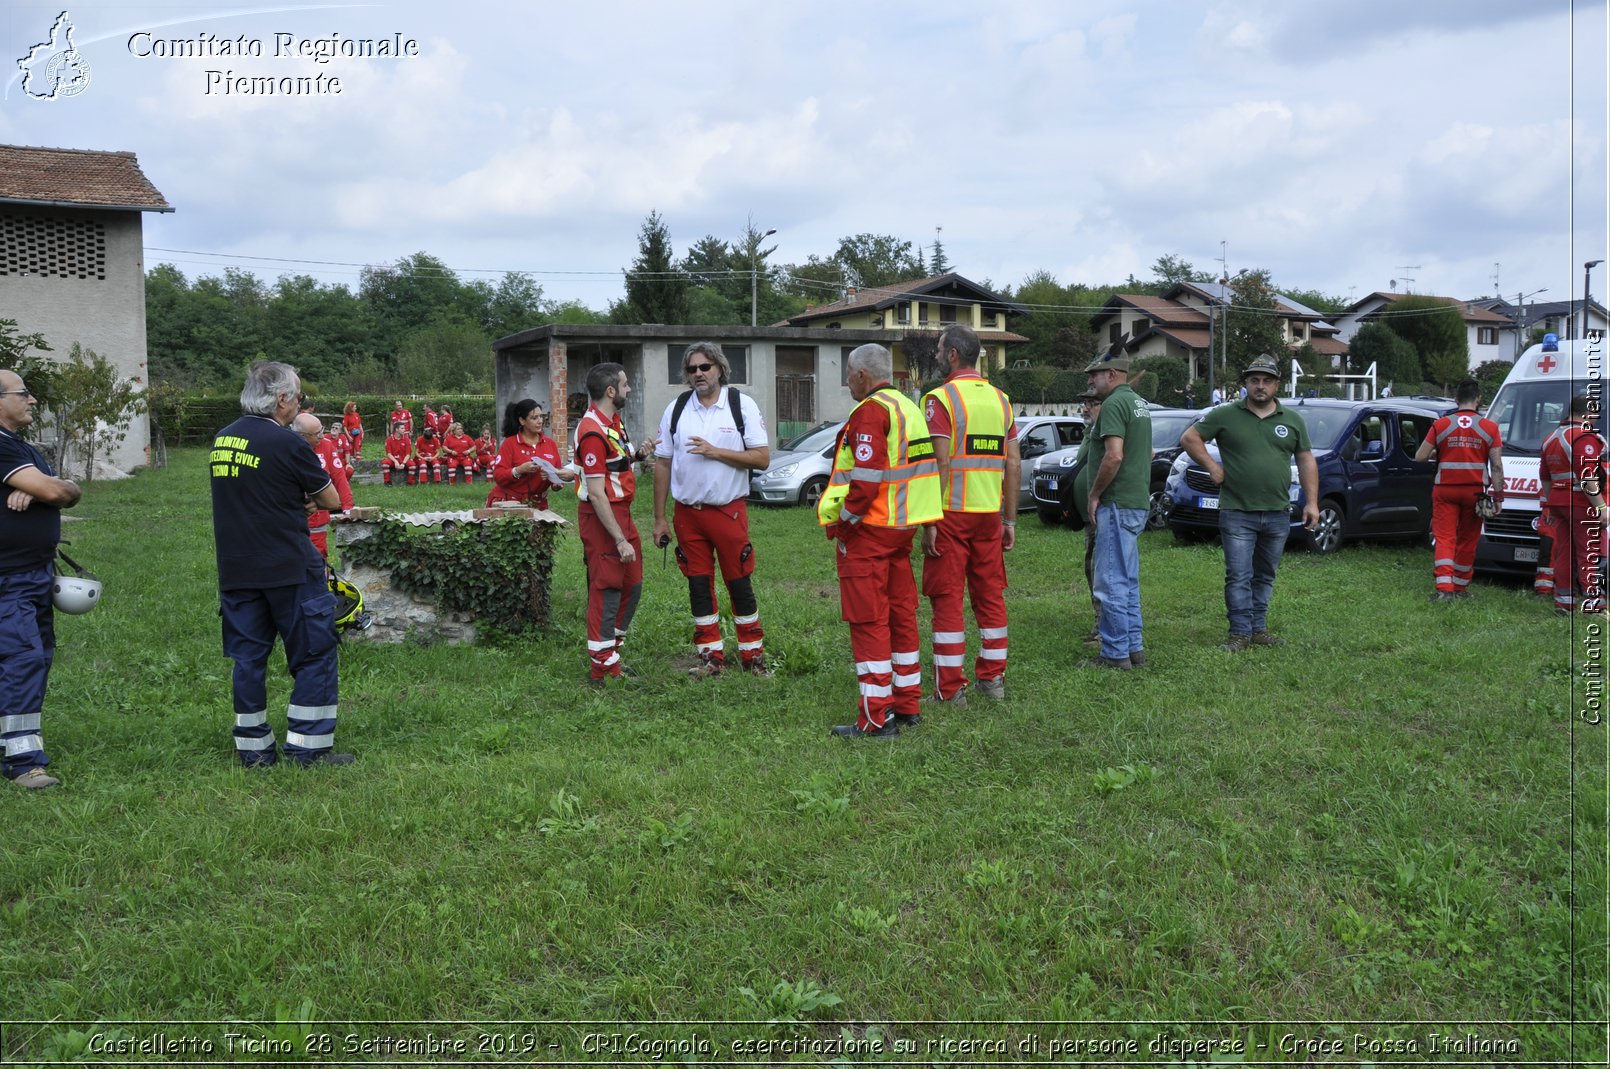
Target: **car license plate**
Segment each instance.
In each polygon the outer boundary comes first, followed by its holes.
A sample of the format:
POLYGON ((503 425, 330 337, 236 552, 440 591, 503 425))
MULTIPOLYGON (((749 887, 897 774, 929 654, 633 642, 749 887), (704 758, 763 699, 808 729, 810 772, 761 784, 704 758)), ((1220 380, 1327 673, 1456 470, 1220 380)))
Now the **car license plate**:
POLYGON ((1045 487, 1047 492, 1055 492, 1058 488, 1059 483, 1057 477, 1051 477, 1046 479, 1045 487))
POLYGON ((1527 562, 1536 563, 1538 559, 1538 549, 1535 547, 1516 547, 1514 551, 1514 560, 1518 562, 1527 562))
POLYGON ((1219 499, 1216 497, 1199 497, 1198 502, 1200 508, 1210 510, 1217 510, 1219 507, 1219 499))

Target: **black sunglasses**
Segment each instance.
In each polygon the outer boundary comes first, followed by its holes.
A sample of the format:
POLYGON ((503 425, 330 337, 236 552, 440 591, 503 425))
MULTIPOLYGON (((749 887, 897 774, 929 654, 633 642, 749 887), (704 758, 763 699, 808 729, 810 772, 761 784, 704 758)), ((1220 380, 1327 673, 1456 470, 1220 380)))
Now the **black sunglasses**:
POLYGON ((711 363, 701 363, 703 364, 689 365, 684 369, 688 373, 702 373, 707 372, 713 369, 715 365, 711 363))

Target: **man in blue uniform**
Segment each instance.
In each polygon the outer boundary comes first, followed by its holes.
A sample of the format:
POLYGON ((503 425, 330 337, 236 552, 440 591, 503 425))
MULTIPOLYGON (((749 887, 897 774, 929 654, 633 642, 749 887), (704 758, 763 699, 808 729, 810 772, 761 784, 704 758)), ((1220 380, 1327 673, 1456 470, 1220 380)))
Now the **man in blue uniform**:
POLYGON ((19 435, 32 421, 36 400, 17 373, 0 369, 0 482, 4 482, 4 508, 0 508, 0 739, 3 743, 3 775, 22 788, 37 789, 58 785, 59 780, 45 771, 49 761, 42 742, 41 717, 54 648, 51 566, 60 540, 61 510, 77 504, 82 490, 73 482, 57 478, 45 457, 19 435))
POLYGON ((353 755, 332 752, 338 701, 335 601, 326 583, 323 563, 307 535, 307 510, 339 508, 339 494, 306 441, 288 428, 301 406, 300 380, 294 368, 280 362, 257 362, 251 365, 241 396, 242 417, 218 433, 209 460, 224 650, 235 662, 233 681, 236 753, 246 767, 273 765, 279 755, 274 732, 267 722, 266 665, 277 635, 283 643, 292 680, 284 756, 303 765, 352 763, 353 755))

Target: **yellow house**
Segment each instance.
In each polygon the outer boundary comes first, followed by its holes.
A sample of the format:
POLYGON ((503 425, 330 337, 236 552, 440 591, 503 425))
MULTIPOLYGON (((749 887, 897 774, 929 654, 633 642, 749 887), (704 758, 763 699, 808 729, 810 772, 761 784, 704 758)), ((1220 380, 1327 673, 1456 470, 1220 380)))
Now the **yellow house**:
POLYGON ((978 332, 982 346, 980 367, 997 369, 1007 366, 1007 347, 1031 340, 1007 329, 1007 317, 1027 314, 1027 310, 952 272, 878 287, 851 288, 841 300, 811 308, 775 325, 779 326, 858 330, 898 331, 902 337, 892 347, 897 385, 911 386, 944 373, 930 364, 933 346, 942 330, 958 322, 978 332))

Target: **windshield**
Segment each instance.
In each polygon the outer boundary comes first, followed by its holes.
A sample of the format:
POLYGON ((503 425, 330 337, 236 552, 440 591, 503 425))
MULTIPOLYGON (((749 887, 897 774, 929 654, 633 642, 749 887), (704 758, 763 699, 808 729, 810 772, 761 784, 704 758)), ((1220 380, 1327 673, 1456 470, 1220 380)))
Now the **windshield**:
POLYGON ((1152 447, 1154 451, 1174 448, 1178 446, 1180 437, 1185 429, 1197 420, 1196 415, 1170 415, 1168 416, 1154 416, 1152 420, 1152 447))
POLYGON ((1312 448, 1316 450, 1331 450, 1337 447, 1339 437, 1349 426, 1357 410, 1353 408, 1298 407, 1297 410, 1302 417, 1308 430, 1312 448))
MULTIPOLYGON (((1486 416, 1498 425, 1505 454, 1539 456, 1543 440, 1557 428, 1567 411, 1572 383, 1568 378, 1555 381, 1524 381, 1502 386, 1486 416)), ((1604 429, 1604 420, 1601 415, 1601 433, 1604 429)))
POLYGON ((833 443, 837 433, 842 424, 836 422, 819 425, 794 438, 787 440, 779 445, 779 452, 815 452, 826 448, 833 443))

